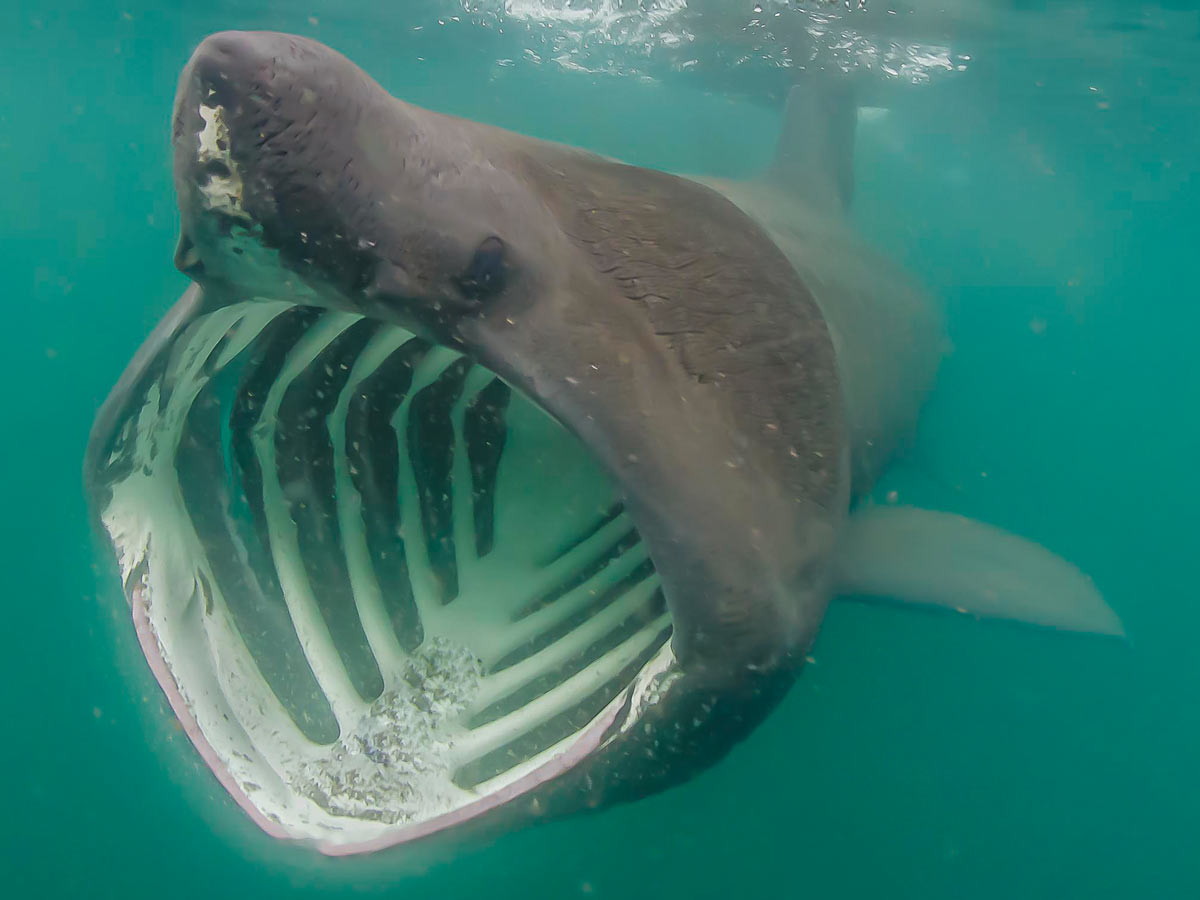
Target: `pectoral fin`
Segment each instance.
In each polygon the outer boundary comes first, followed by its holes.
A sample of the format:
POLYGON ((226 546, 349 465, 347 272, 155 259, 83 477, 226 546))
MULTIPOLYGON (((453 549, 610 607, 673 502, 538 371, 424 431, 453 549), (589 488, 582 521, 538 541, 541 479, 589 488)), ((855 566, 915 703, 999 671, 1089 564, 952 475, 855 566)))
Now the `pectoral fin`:
POLYGON ((957 515, 908 507, 869 507, 854 514, 848 523, 834 565, 834 591, 840 596, 945 608, 981 617, 1012 620, 1054 629, 1124 637, 1124 627, 1089 579, 1073 565, 1036 544, 989 525, 957 515))

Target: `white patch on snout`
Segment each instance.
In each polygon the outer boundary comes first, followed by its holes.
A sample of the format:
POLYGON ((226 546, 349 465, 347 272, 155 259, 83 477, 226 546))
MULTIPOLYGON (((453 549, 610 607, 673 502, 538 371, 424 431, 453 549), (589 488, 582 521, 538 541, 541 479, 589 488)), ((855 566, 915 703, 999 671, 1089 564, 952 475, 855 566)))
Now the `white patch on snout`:
POLYGON ((214 161, 224 165, 229 174, 208 173, 205 182, 199 185, 199 190, 209 209, 249 221, 251 217, 247 214, 242 205, 243 182, 230 153, 229 129, 224 119, 224 108, 220 106, 211 107, 201 104, 198 111, 206 126, 198 133, 198 161, 203 166, 214 161))

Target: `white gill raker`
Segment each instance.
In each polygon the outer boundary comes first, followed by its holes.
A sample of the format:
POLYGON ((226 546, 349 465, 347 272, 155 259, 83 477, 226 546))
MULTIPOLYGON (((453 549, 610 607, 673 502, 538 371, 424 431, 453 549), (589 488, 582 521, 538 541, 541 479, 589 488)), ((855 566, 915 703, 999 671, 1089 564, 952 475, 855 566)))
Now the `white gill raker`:
POLYGON ((511 611, 513 618, 531 602, 550 593, 608 552, 625 536, 632 532, 634 527, 627 514, 621 513, 566 552, 546 565, 531 572, 521 594, 520 601, 511 611))
POLYGON ((539 676, 558 668, 615 629, 647 603, 659 588, 661 580, 657 573, 651 572, 641 581, 630 587, 628 591, 552 643, 522 660, 497 672, 484 676, 478 693, 468 710, 468 715, 473 715, 485 709, 493 703, 517 691, 539 676))
POLYGON ((436 634, 445 634, 443 613, 448 607, 443 607, 428 553, 428 546, 424 530, 417 478, 412 463, 407 428, 409 414, 414 397, 431 384, 451 365, 461 357, 453 351, 434 346, 420 361, 414 369, 410 389, 393 416, 392 425, 398 440, 398 453, 400 504, 403 538, 414 602, 427 637, 436 634))
MULTIPOLYGON (((589 726, 568 734, 556 742, 525 759, 517 761, 509 768, 496 774, 485 780, 473 784, 471 790, 478 796, 488 796, 504 788, 569 750, 579 740, 581 732, 589 726)), ((620 690, 614 698, 606 705, 606 709, 616 702, 623 692, 620 690)))
POLYGON ((394 689, 402 676, 409 656, 399 643, 384 605, 379 581, 372 564, 363 518, 363 501, 353 482, 346 450, 346 422, 350 400, 363 381, 393 353, 414 336, 398 328, 385 328, 373 336, 356 360, 347 383, 327 424, 333 445, 338 517, 353 596, 365 635, 383 678, 385 691, 394 689))
MULTIPOLYGON (((633 525, 623 513, 605 524, 548 565, 539 566, 536 561, 512 552, 512 535, 499 537, 498 548, 471 568, 470 581, 463 579, 462 597, 440 612, 445 627, 450 628, 472 647, 488 647, 500 640, 499 649, 488 654, 492 661, 501 659, 515 647, 503 635, 521 619, 520 613, 540 598, 551 595, 589 566, 609 556, 616 545, 633 531, 633 525)), ((565 594, 547 605, 555 606, 565 598, 565 594)))
MULTIPOLYGON (((221 689, 221 697, 229 713, 212 717, 212 722, 202 723, 205 734, 211 736, 218 732, 230 735, 236 726, 254 752, 241 754, 228 750, 223 754, 226 766, 249 793, 248 783, 270 792, 280 804, 292 795, 281 773, 294 770, 298 759, 312 758, 324 750, 302 733, 268 685, 233 621, 228 605, 215 580, 210 579, 214 610, 204 620, 211 669, 221 689)), ((227 740, 212 745, 227 748, 231 742, 227 740)))
MULTIPOLYGON (((261 701, 260 711, 269 727, 282 721, 284 733, 299 734, 266 684, 236 630, 229 625, 227 605, 217 591, 215 577, 208 565, 205 549, 182 497, 175 467, 164 464, 174 457, 185 416, 176 408, 173 418, 177 428, 164 434, 172 439, 171 446, 162 445, 150 476, 138 474, 114 487, 111 509, 124 503, 125 490, 136 489, 140 507, 156 510, 149 579, 145 612, 164 661, 191 713, 206 736, 222 733, 223 740, 209 742, 219 748, 226 767, 240 778, 257 771, 256 785, 287 794, 277 775, 258 771, 254 758, 259 743, 251 735, 262 738, 263 730, 244 727, 257 718, 236 702, 237 693, 231 690, 230 671, 261 701), (214 601, 213 615, 205 615, 201 576, 214 601)), ((176 370, 176 388, 181 396, 199 389, 198 369, 233 317, 205 321, 195 336, 201 341, 201 352, 189 355, 189 367, 176 370)), ((174 392, 164 412, 170 411, 175 400, 174 392)), ((158 406, 151 394, 146 407, 158 406)))
MULTIPOLYGON (((187 382, 189 390, 198 391, 205 379, 202 364, 216 346, 222 337, 239 319, 239 310, 235 307, 224 307, 188 323, 184 326, 180 337, 168 359, 163 378, 163 387, 171 396, 177 387, 187 382)), ((191 393, 183 407, 186 411, 195 393, 191 393)), ((172 395, 170 401, 179 405, 172 395)))
POLYGON ((237 304, 235 308, 241 313, 241 317, 229 334, 229 340, 217 359, 217 370, 225 367, 252 342, 258 338, 266 327, 280 314, 292 308, 295 305, 284 301, 256 300, 237 304))
POLYGON ((465 597, 470 596, 477 590, 484 598, 493 593, 486 585, 475 585, 476 580, 481 574, 475 536, 474 485, 466 437, 465 417, 467 408, 479 392, 494 380, 494 374, 482 366, 474 366, 467 374, 461 396, 451 412, 451 420, 455 436, 453 454, 453 524, 460 592, 465 597))
POLYGON ((476 651, 482 659, 486 671, 531 640, 569 619, 583 610, 606 590, 613 587, 649 558, 645 544, 638 543, 613 559, 586 581, 552 602, 502 628, 494 628, 490 634, 482 635, 476 651))
POLYGON ((451 752, 454 768, 460 768, 528 733, 552 718, 580 704, 634 661, 650 647, 670 622, 669 614, 664 612, 598 659, 527 704, 506 715, 465 733, 456 740, 451 752))
POLYGON ((199 393, 208 381, 209 375, 204 370, 204 364, 225 335, 240 321, 243 311, 235 306, 220 309, 190 325, 186 333, 189 337, 182 351, 166 372, 168 399, 166 411, 159 417, 172 441, 170 452, 160 461, 164 464, 173 466, 174 454, 180 440, 187 415, 199 393))
MULTIPOLYGON (((176 666, 190 659, 197 673, 196 683, 200 683, 207 671, 215 672, 222 697, 232 717, 223 714, 203 729, 206 734, 219 730, 224 732, 236 721, 246 738, 274 773, 286 770, 288 751, 311 752, 317 748, 302 733, 266 681, 241 632, 237 627, 217 577, 210 567, 206 546, 195 530, 195 520, 186 513, 186 505, 181 502, 182 516, 194 545, 190 555, 197 565, 196 573, 204 575, 206 588, 212 601, 212 614, 197 617, 197 627, 202 627, 212 668, 194 666, 195 654, 173 653, 176 666)), ((246 552, 236 528, 227 519, 225 526, 244 560, 246 552)), ((253 316, 248 316, 239 323, 255 334, 253 316)), ((230 757, 226 767, 233 771, 244 765, 230 757)), ((259 317, 264 325, 283 309, 277 309, 268 317, 259 317)), ((173 467, 169 470, 173 482, 177 483, 177 469, 173 467)), ((266 789, 267 785, 261 777, 256 783, 266 789)))
MULTIPOLYGON (((631 705, 631 715, 625 717, 621 730, 625 731, 640 720, 636 712, 641 709, 640 703, 655 678, 674 659, 668 634, 629 686, 616 693, 605 708, 622 705, 627 696, 631 705)), ((579 739, 582 729, 571 733, 526 759, 492 777, 474 784, 472 790, 478 795, 487 796, 507 786, 568 750, 579 739)), ((669 621, 662 629, 669 628, 669 621)))
MULTIPOLYGON (((555 742, 524 759, 512 760, 513 764, 508 768, 472 785, 471 791, 480 796, 488 796, 504 788, 568 751, 591 726, 591 722, 579 729, 571 732, 555 742)), ((624 704, 629 688, 623 686, 601 709, 597 716, 603 715, 605 711, 624 704)))
MULTIPOLYGON (((219 483, 209 489, 186 480, 197 478, 197 473, 189 467, 185 470, 182 456, 185 446, 177 444, 173 464, 169 469, 172 482, 182 494, 215 494, 217 501, 206 513, 193 508, 192 501, 181 497, 183 513, 193 535, 206 534, 203 542, 197 535, 193 554, 198 572, 207 567, 205 588, 209 591, 216 616, 224 615, 229 618, 228 626, 237 637, 235 647, 242 649, 254 665, 252 681, 262 682, 256 695, 240 705, 243 710, 250 709, 249 700, 260 702, 260 716, 267 716, 266 709, 282 710, 293 737, 293 746, 309 747, 308 739, 302 735, 285 702, 279 699, 270 685, 252 646, 246 639, 245 623, 239 621, 230 604, 228 591, 232 588, 238 595, 233 598, 241 610, 249 606, 261 606, 266 598, 261 594, 258 576, 249 569, 252 552, 243 541, 246 535, 236 524, 236 516, 230 505, 240 493, 236 485, 219 483), (240 585, 223 581, 231 574, 227 571, 218 577, 213 556, 231 552, 232 556, 223 566, 233 562, 241 571, 240 585), (216 532, 211 535, 200 526, 203 519, 216 513, 218 520, 206 520, 209 526, 218 525, 216 532), (224 534, 229 547, 222 547, 220 540, 213 541, 216 534, 224 534), (248 591, 258 598, 242 596, 248 591)), ((215 388, 208 380, 230 363, 256 339, 261 337, 267 325, 294 305, 278 302, 241 303, 230 310, 239 316, 235 324, 223 333, 218 351, 191 354, 190 374, 195 380, 206 384, 205 391, 215 388)), ((211 434, 207 436, 217 442, 207 444, 207 454, 215 454, 227 478, 231 460, 226 457, 225 434, 211 434)), ((229 642, 212 637, 210 626, 210 646, 214 653, 229 642)), ((212 325, 223 328, 223 316, 210 313, 212 325)), ((183 396, 188 392, 182 390, 185 379, 176 379, 175 392, 183 396)), ((224 675, 227 666, 214 657, 216 670, 224 675)), ((229 694, 229 703, 239 706, 240 694, 229 694)), ((192 412, 203 393, 196 395, 190 405, 192 412)), ((187 446, 193 454, 199 445, 193 440, 187 446)), ((243 716, 243 724, 253 723, 256 718, 243 716)), ((210 315, 200 320, 204 326, 210 326, 210 315)), ((198 331, 193 338, 202 340, 206 335, 198 331)), ((177 654, 174 659, 188 658, 188 654, 177 654)), ((191 423, 190 413, 180 423, 191 423)), ((213 624, 205 617, 206 628, 213 624)), ((262 746, 275 746, 271 740, 262 746)), ((287 738, 287 728, 280 739, 287 738)), ((201 474, 201 480, 212 474, 201 474)), ((309 668, 305 660, 299 664, 309 668)))
MULTIPOLYGON (((580 738, 586 728, 571 733, 526 759, 515 761, 513 766, 485 780, 474 784, 471 789, 477 796, 489 796, 515 782, 568 751, 580 738)), ((604 708, 620 703, 621 691, 604 708)))
POLYGON ((291 517, 276 463, 276 419, 285 392, 290 384, 328 344, 360 318, 349 314, 329 313, 312 326, 290 351, 282 369, 272 385, 251 436, 262 472, 263 503, 273 558, 290 617, 311 670, 327 699, 340 728, 344 729, 356 722, 366 707, 353 685, 318 606, 301 560, 296 526, 291 517))

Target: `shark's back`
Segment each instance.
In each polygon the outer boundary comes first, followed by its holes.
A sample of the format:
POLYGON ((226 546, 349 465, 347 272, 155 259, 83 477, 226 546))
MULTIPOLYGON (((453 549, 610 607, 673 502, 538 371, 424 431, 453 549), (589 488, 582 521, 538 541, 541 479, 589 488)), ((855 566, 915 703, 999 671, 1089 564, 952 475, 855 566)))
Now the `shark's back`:
POLYGON ((846 411, 853 469, 852 491, 857 497, 868 491, 889 459, 907 443, 946 346, 941 313, 936 302, 897 266, 866 245, 851 229, 847 209, 851 197, 854 124, 857 112, 849 92, 818 82, 792 87, 775 158, 761 178, 738 182, 703 178, 763 226, 790 261, 820 307, 833 339, 846 411))

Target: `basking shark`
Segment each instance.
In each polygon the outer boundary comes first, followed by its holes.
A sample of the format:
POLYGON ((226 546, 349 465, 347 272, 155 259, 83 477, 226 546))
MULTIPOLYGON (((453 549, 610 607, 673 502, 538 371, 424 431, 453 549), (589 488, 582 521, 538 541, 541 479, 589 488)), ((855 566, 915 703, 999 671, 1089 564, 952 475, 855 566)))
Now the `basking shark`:
POLYGON ((84 472, 97 526, 115 554, 141 648, 186 733, 232 798, 268 833, 337 854, 364 853, 463 826, 498 827, 634 799, 681 782, 721 758, 771 711, 798 676, 831 598, 844 595, 952 609, 1074 631, 1120 635, 1122 625, 1079 570, 1033 543, 953 514, 863 502, 881 470, 907 442, 943 351, 942 323, 932 300, 855 238, 847 223, 856 107, 838 88, 794 88, 774 161, 761 178, 737 183, 667 174, 415 107, 394 98, 345 57, 307 38, 231 31, 206 38, 181 74, 171 136, 182 228, 175 264, 194 281, 138 351, 95 419, 84 472))

